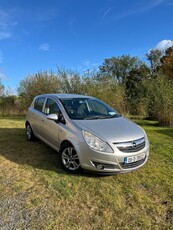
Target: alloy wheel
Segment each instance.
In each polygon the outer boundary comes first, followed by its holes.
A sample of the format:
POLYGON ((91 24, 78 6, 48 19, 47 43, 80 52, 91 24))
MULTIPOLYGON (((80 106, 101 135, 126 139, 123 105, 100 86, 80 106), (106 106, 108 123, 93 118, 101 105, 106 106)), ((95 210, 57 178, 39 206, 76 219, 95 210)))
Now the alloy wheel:
POLYGON ((74 171, 78 170, 80 166, 80 162, 77 154, 74 148, 72 147, 68 147, 64 149, 62 153, 62 162, 66 169, 68 169, 70 171, 74 171))

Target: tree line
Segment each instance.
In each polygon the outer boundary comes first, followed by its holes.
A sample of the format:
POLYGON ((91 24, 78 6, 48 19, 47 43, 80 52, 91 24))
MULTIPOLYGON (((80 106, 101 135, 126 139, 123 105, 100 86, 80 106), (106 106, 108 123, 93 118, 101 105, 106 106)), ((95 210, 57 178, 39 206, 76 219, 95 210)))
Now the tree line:
POLYGON ((9 114, 24 113, 32 101, 34 96, 45 93, 72 93, 90 95, 98 98, 106 102, 122 114, 127 115, 138 115, 144 117, 157 119, 162 125, 173 126, 173 47, 169 47, 166 51, 162 52, 156 49, 150 50, 150 52, 146 54, 146 60, 142 61, 139 57, 132 57, 129 55, 124 55, 105 59, 103 63, 97 71, 89 70, 81 74, 74 71, 68 70, 61 68, 57 68, 57 73, 53 73, 52 71, 41 71, 35 74, 30 75, 21 80, 17 89, 18 95, 16 96, 9 96, 4 93, 4 87, 1 81, 0 84, 0 113, 4 115, 9 114))

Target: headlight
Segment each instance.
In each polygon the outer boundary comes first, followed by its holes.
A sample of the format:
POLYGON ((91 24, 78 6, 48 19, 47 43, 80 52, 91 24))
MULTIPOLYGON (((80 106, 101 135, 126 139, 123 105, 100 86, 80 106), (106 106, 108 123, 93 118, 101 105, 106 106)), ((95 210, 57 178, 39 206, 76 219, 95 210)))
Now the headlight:
POLYGON ((90 147, 91 148, 98 151, 104 152, 113 153, 113 151, 111 147, 104 141, 99 138, 91 133, 87 131, 83 130, 82 133, 83 131, 83 136, 86 142, 90 147))

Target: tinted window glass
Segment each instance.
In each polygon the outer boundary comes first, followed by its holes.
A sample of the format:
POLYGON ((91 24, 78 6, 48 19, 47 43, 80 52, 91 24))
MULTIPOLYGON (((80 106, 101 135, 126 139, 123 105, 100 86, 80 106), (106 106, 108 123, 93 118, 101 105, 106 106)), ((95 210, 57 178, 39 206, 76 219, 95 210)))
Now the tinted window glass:
POLYGON ((49 98, 48 98, 46 102, 44 112, 46 115, 53 114, 57 114, 59 118, 59 120, 58 118, 59 122, 61 122, 65 124, 65 120, 64 117, 61 112, 57 103, 53 100, 49 98))
POLYGON ((103 115, 109 115, 109 113, 108 109, 99 102, 95 100, 91 100, 88 102, 91 110, 92 111, 96 113, 99 113, 103 115))
POLYGON ((35 101, 34 105, 34 109, 38 110, 38 111, 42 112, 42 109, 44 104, 45 98, 37 98, 35 101))
POLYGON ((59 107, 55 101, 49 98, 48 98, 46 102, 45 109, 44 108, 44 113, 48 115, 49 114, 51 114, 58 113, 59 115, 60 111, 59 107))

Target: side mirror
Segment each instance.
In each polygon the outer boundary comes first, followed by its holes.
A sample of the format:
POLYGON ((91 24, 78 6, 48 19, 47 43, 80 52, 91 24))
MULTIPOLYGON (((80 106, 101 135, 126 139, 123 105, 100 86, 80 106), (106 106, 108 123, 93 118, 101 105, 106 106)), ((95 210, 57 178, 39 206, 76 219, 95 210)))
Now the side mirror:
POLYGON ((58 121, 58 115, 56 114, 49 114, 47 117, 48 120, 57 121, 58 121))

